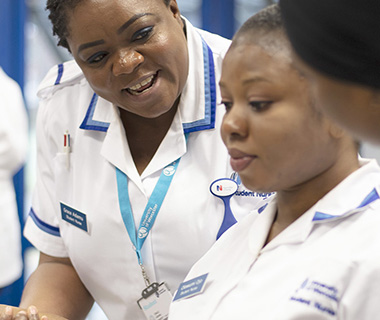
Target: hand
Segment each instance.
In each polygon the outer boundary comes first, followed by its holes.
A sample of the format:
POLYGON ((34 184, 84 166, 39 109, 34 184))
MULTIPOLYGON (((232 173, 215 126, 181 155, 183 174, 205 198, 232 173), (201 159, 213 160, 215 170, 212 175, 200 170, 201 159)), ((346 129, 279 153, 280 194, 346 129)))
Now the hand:
POLYGON ((46 313, 40 314, 39 312, 35 306, 29 306, 27 310, 21 308, 4 305, 0 305, 0 320, 67 320, 67 319, 60 316, 49 314, 44 314, 46 313))
POLYGON ((48 320, 48 317, 45 315, 40 316, 36 307, 32 306, 29 307, 27 311, 19 308, 8 306, 1 306, 0 313, 0 320, 48 320))

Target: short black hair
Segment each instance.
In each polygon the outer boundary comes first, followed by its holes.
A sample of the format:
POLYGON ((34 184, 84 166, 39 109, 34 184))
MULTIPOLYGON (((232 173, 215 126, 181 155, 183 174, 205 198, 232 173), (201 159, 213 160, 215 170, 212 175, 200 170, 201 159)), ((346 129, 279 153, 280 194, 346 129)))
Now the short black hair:
POLYGON ((263 9, 249 18, 240 28, 235 35, 235 37, 239 37, 239 35, 245 33, 254 29, 255 30, 270 31, 285 30, 279 5, 275 4, 267 7, 263 9))
MULTIPOLYGON (((69 35, 67 14, 69 10, 74 10, 76 6, 80 4, 83 0, 47 0, 46 8, 49 12, 48 16, 52 24, 53 35, 58 37, 58 41, 57 45, 65 48, 70 51, 69 44, 68 46, 67 38, 69 35)), ((169 6, 171 0, 163 0, 166 6, 169 6)))
POLYGON ((278 4, 273 4, 261 10, 246 20, 233 37, 231 48, 239 45, 243 43, 245 44, 250 43, 258 45, 267 51, 272 53, 281 52, 285 53, 289 58, 291 63, 291 46, 287 36, 280 8, 278 4))

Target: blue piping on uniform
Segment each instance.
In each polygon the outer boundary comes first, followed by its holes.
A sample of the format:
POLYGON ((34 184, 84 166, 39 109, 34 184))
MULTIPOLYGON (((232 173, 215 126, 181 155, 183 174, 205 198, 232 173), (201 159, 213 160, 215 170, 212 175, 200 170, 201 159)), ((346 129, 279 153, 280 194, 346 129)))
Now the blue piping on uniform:
POLYGON ((60 237, 60 229, 56 227, 50 225, 44 222, 38 218, 33 209, 32 207, 29 213, 29 215, 37 226, 38 227, 43 231, 54 236, 59 237, 60 237))
POLYGON ((358 207, 358 208, 362 208, 363 207, 380 198, 378 194, 376 189, 374 188, 367 196, 363 201, 358 207))
POLYGON ((64 65, 63 64, 59 64, 58 67, 58 74, 55 82, 54 85, 56 85, 60 84, 60 82, 62 78, 64 69, 64 65))
MULTIPOLYGON (((204 40, 202 38, 204 63, 205 97, 205 115, 203 119, 190 123, 183 124, 184 133, 188 133, 193 132, 211 129, 215 129, 216 97, 216 91, 215 68, 213 56, 213 52, 204 40)), ((94 93, 85 117, 80 127, 81 129, 107 132, 109 125, 109 123, 93 120, 94 111, 99 97, 94 93)))
POLYGON ((203 48, 204 66, 204 81, 205 89, 204 87, 205 97, 205 118, 191 123, 183 124, 184 132, 187 133, 211 129, 215 128, 216 97, 216 85, 213 54, 206 42, 202 39, 203 48))
MULTIPOLYGON (((354 209, 359 209, 364 207, 377 200, 380 199, 379 195, 376 189, 374 188, 365 198, 357 208, 354 209)), ((340 217, 340 215, 332 215, 320 212, 316 212, 313 218, 313 221, 320 221, 335 218, 340 217)))
POLYGON ((103 132, 107 132, 108 128, 110 124, 106 122, 104 122, 93 120, 93 117, 95 109, 98 99, 98 94, 94 93, 85 117, 81 125, 80 126, 81 129, 90 130, 100 131, 103 132))

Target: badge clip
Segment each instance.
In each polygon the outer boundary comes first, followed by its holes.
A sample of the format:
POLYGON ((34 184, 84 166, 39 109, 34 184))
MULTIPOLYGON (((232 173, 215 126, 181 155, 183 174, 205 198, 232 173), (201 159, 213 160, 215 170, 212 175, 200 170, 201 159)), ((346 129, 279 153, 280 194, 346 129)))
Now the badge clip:
POLYGON ((216 240, 218 240, 221 235, 230 227, 237 222, 231 210, 230 203, 230 198, 235 194, 238 189, 238 185, 236 181, 227 178, 223 178, 215 181, 210 185, 210 192, 215 196, 219 198, 223 201, 225 208, 224 216, 222 224, 218 232, 216 240))
POLYGON ((156 282, 153 283, 142 291, 142 296, 145 300, 146 299, 155 293, 157 293, 160 285, 156 282))

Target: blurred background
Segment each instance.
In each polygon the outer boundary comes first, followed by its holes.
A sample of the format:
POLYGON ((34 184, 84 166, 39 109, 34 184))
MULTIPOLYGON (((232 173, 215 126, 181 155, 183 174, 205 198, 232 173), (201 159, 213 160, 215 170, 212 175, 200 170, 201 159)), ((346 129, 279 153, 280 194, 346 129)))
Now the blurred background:
MULTIPOLYGON (((34 126, 36 114, 38 108, 37 89, 40 82, 51 67, 57 64, 71 59, 71 55, 66 50, 56 46, 57 40, 51 35, 51 27, 45 9, 45 0, 0 0, 0 61, 0 65, 6 73, 18 82, 22 89, 29 118, 29 152, 26 164, 14 178, 21 226, 29 211, 32 192, 35 181, 35 147, 34 126)), ((221 35, 230 38, 246 19, 259 10, 277 1, 269 0, 176 0, 182 13, 186 17, 196 26, 221 35)), ((10 304, 17 305, 20 299, 20 295, 25 281, 36 266, 39 256, 26 240, 22 238, 23 242, 24 264, 24 273, 21 279, 11 286, 7 292, 10 304)), ((380 151, 370 145, 363 145, 361 155, 380 159, 380 151)), ((92 320, 104 320, 107 319, 96 305, 87 319, 92 320)))

